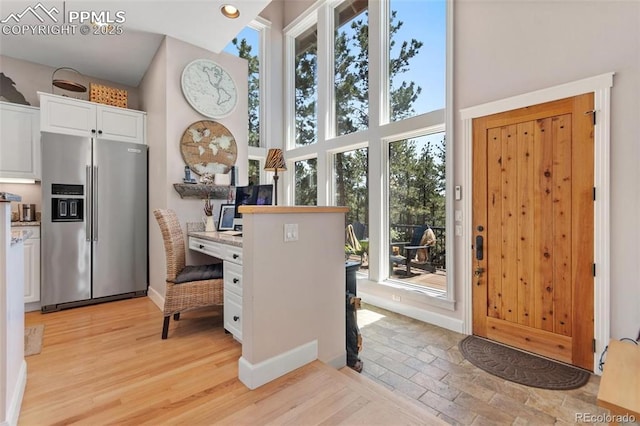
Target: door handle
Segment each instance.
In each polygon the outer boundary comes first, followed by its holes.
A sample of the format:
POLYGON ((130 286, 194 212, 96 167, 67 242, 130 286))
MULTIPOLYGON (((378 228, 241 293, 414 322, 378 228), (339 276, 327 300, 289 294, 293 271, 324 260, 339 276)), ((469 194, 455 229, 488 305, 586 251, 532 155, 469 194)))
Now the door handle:
POLYGON ((86 241, 92 241, 91 229, 92 205, 93 200, 92 187, 92 170, 91 166, 86 166, 86 184, 85 215, 84 219, 86 228, 86 241))
POLYGON ((476 258, 476 260, 483 260, 483 236, 479 235, 477 235, 475 240, 476 258))

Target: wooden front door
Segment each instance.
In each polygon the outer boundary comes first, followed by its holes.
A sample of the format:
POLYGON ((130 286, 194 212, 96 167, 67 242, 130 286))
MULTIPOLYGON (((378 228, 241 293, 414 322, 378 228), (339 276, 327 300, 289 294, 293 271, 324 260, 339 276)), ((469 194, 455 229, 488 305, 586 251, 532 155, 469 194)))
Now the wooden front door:
POLYGON ((594 254, 594 180, 593 93, 474 119, 473 124, 473 334, 588 369, 593 370, 594 302, 594 254))

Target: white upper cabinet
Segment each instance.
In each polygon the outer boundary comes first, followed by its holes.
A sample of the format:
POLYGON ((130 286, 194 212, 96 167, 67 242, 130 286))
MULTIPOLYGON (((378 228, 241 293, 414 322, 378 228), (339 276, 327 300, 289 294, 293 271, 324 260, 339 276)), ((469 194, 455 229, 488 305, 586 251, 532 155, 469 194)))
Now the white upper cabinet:
POLYGON ((40 180, 41 176, 40 159, 40 121, 38 108, 5 102, 0 102, 0 178, 23 178, 40 180))
POLYGON ((116 141, 136 143, 145 143, 145 124, 146 114, 143 112, 116 107, 39 92, 40 101, 41 121, 40 130, 44 132, 101 138, 116 141))

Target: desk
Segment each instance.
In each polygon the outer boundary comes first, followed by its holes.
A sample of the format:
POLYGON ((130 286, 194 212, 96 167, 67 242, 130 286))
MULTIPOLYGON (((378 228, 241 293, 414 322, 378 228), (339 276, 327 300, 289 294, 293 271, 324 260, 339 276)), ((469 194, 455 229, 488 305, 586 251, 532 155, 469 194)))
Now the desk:
POLYGON ((188 243, 189 249, 223 260, 223 322, 225 330, 231 333, 236 340, 242 343, 243 278, 243 259, 242 238, 217 232, 188 232, 188 243))
MULTIPOLYGON (((597 404, 610 410, 612 415, 617 416, 629 415, 635 417, 635 421, 640 421, 640 346, 627 342, 612 340, 609 344, 602 377, 597 398, 597 404)), ((616 421, 609 424, 617 424, 616 421)))

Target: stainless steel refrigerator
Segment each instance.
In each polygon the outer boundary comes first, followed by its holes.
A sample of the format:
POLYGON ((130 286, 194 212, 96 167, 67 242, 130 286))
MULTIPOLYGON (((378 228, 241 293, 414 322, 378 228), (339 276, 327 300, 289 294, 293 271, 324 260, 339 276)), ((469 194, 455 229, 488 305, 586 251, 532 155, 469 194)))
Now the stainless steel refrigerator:
POLYGON ((146 295, 148 282, 148 261, 147 240, 148 230, 147 173, 148 167, 147 158, 148 150, 146 145, 47 133, 42 133, 42 197, 41 236, 41 304, 43 313, 71 307, 130 297, 146 295))

